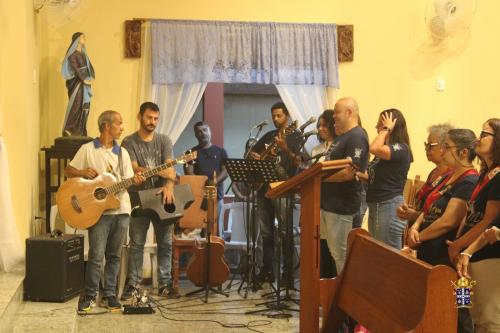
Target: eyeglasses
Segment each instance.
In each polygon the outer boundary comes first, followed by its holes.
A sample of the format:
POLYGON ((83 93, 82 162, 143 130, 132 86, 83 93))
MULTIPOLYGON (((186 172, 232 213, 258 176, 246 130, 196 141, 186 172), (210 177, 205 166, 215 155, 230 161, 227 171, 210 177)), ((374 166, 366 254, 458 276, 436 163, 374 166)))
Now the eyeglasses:
POLYGON ((439 145, 439 143, 435 142, 434 143, 430 143, 424 142, 425 150, 430 150, 431 148, 439 145))
POLYGON ((490 132, 485 131, 481 131, 480 134, 480 139, 484 138, 488 136, 495 136, 495 134, 490 132))

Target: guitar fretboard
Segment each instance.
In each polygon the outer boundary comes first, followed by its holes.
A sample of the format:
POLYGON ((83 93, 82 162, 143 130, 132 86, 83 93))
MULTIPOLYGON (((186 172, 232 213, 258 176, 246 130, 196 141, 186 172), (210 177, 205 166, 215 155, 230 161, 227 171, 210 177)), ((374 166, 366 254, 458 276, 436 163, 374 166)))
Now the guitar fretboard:
MULTIPOLYGON (((133 177, 122 180, 104 189, 106 192, 106 194, 112 194, 117 193, 128 188, 133 185, 133 177)), ((170 162, 169 162, 148 170, 141 174, 146 178, 152 177, 157 174, 161 171, 178 164, 179 160, 180 159, 176 159, 170 162)))

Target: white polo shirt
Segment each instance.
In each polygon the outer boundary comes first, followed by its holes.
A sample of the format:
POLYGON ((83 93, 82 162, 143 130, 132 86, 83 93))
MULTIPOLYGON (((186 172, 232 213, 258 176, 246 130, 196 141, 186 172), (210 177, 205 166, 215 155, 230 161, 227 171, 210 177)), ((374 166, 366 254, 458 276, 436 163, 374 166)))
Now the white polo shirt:
MULTIPOLYGON (((112 148, 104 148, 98 138, 97 138, 92 141, 82 145, 69 165, 80 170, 88 168, 94 168, 100 175, 104 172, 108 172, 114 175, 118 181, 135 176, 134 175, 130 158, 130 157, 126 149, 122 149, 115 141, 112 148), (120 169, 118 163, 118 156, 121 148, 122 167, 123 175, 120 175, 120 169)), ((106 210, 103 214, 105 215, 122 214, 131 214, 131 208, 130 199, 127 191, 125 190, 120 192, 116 195, 120 202, 120 208, 115 210, 106 210)))

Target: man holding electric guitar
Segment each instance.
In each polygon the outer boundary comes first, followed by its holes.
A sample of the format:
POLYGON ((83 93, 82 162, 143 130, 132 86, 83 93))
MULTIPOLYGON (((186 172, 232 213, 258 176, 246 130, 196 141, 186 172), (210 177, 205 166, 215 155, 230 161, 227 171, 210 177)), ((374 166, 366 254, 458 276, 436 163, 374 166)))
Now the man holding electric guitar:
POLYGON ((120 257, 128 225, 131 208, 129 196, 126 191, 117 192, 116 198, 112 197, 107 207, 104 200, 114 190, 113 186, 95 188, 93 192, 80 196, 76 194, 77 190, 73 185, 89 183, 93 180, 98 182, 112 184, 115 179, 139 185, 145 180, 141 174, 134 174, 128 152, 120 147, 116 141, 120 137, 123 130, 121 115, 115 111, 104 111, 98 118, 100 137, 86 144, 82 145, 73 159, 65 169, 67 177, 82 177, 88 179, 87 181, 69 180, 57 195, 58 206, 62 217, 67 221, 71 220, 73 216, 87 216, 86 205, 97 200, 103 202, 102 207, 105 211, 90 212, 92 216, 83 220, 90 220, 94 217, 98 217, 97 222, 88 229, 89 239, 89 246, 88 261, 85 274, 85 290, 79 301, 78 306, 78 311, 88 311, 96 305, 96 296, 99 284, 103 259, 106 258, 103 298, 104 305, 110 309, 121 309, 121 304, 117 301, 115 293, 120 264, 120 257), (74 208, 72 212, 68 207, 74 208))

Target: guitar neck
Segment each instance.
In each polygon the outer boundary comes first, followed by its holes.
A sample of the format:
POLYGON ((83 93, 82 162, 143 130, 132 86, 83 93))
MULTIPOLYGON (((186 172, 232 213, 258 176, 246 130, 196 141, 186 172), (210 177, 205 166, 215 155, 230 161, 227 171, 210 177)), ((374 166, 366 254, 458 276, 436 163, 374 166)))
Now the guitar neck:
MULTIPOLYGON (((295 121, 286 127, 282 134, 282 138, 284 139, 297 128, 297 121, 295 121)), ((274 140, 261 154, 261 158, 264 159, 264 157, 267 157, 273 150, 277 148, 278 145, 277 144, 274 140)))
POLYGON ((217 187, 214 185, 205 186, 205 190, 204 197, 207 201, 207 216, 206 220, 207 228, 207 236, 212 234, 212 230, 217 234, 213 229, 216 222, 217 210, 217 187))
MULTIPOLYGON (((107 194, 114 194, 126 189, 133 185, 133 177, 122 180, 104 189, 107 194)), ((154 168, 148 170, 142 173, 145 178, 149 178, 156 175, 161 171, 178 164, 178 159, 163 164, 154 168)))

